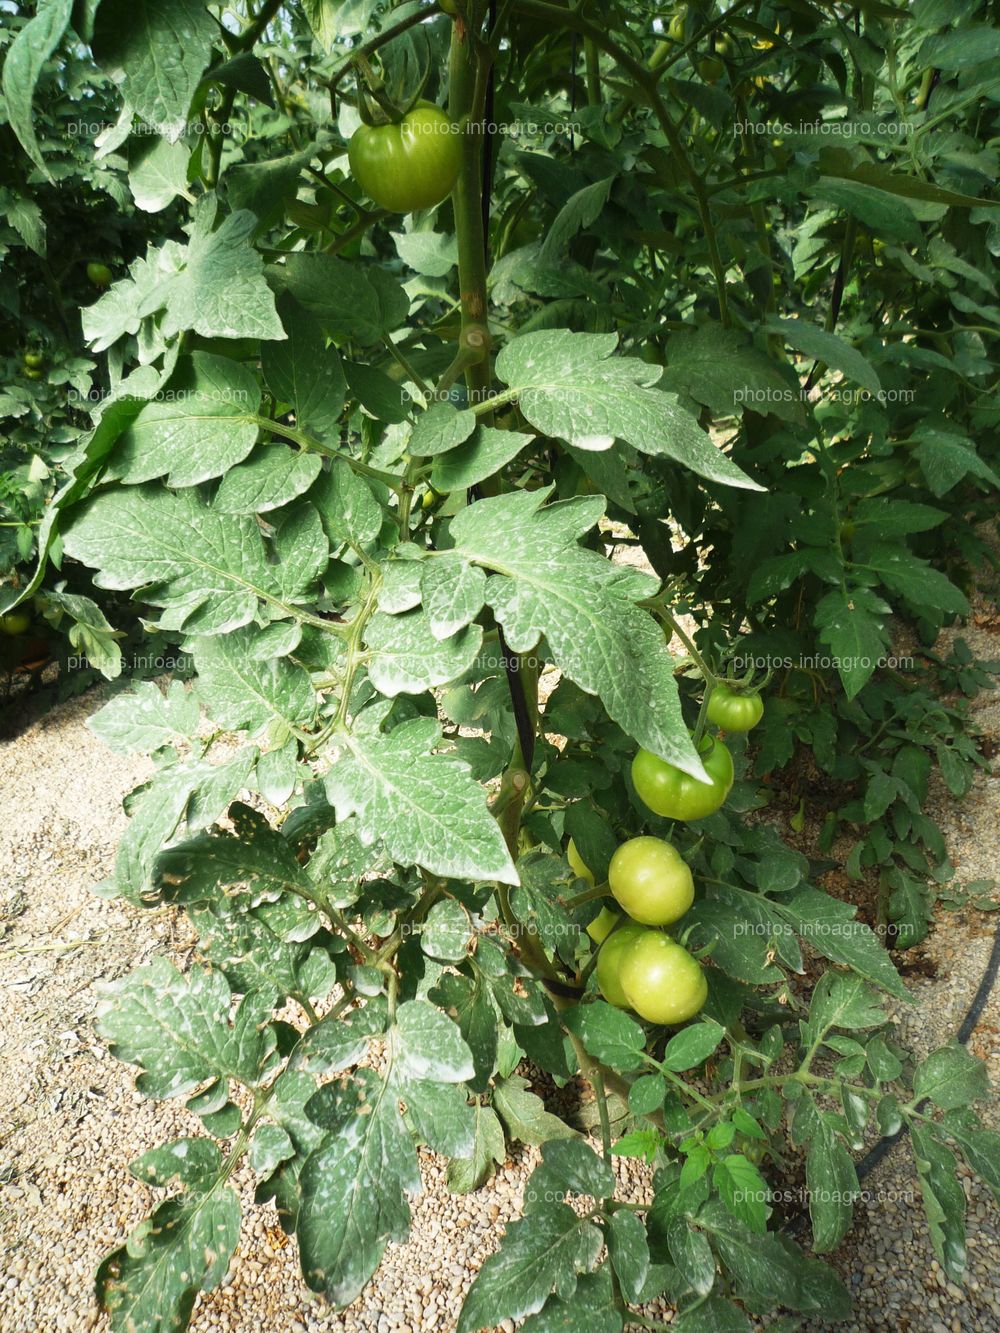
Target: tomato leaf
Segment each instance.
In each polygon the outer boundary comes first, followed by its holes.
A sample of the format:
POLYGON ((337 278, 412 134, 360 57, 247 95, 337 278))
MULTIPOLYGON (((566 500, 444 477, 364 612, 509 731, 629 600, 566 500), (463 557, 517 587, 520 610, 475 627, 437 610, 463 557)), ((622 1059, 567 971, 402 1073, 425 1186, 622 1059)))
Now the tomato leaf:
POLYGON ((541 507, 549 492, 544 489, 479 501, 465 509, 452 522, 451 533, 456 548, 467 560, 497 572, 486 584, 486 595, 514 652, 529 653, 543 635, 559 668, 584 690, 600 697, 610 716, 647 749, 695 776, 705 777, 680 712, 672 659, 653 617, 634 604, 655 590, 653 582, 637 572, 615 567, 594 552, 578 546, 579 537, 597 522, 603 511, 603 499, 582 499, 541 507), (631 666, 627 677, 619 668, 627 660, 631 666))
POLYGON ((102 1308, 111 1314, 115 1327, 132 1329, 139 1333, 156 1333, 168 1321, 178 1328, 186 1327, 198 1294, 216 1288, 225 1276, 239 1237, 240 1207, 236 1192, 213 1181, 214 1186, 167 1199, 131 1233, 126 1244, 103 1259, 96 1276, 97 1297, 102 1308))
POLYGON ((32 101, 37 83, 46 62, 59 44, 69 24, 73 8, 72 0, 45 0, 13 40, 3 65, 2 87, 9 123, 24 150, 48 181, 53 179, 38 144, 32 119, 32 101))
POLYGON ((593 334, 560 330, 547 330, 526 334, 508 344, 497 357, 496 372, 516 393, 519 407, 526 419, 544 435, 556 436, 581 449, 606 450, 619 438, 644 453, 671 458, 703 477, 719 484, 758 490, 763 489, 736 466, 699 427, 696 420, 656 385, 663 368, 637 359, 612 355, 618 342, 616 334, 593 334))
POLYGON ((509 1224, 499 1250, 488 1258, 480 1270, 467 1296, 459 1319, 457 1333, 472 1333, 480 1329, 493 1328, 505 1318, 518 1319, 541 1309, 553 1289, 562 1300, 569 1300, 576 1290, 578 1274, 594 1265, 603 1244, 602 1233, 592 1224, 581 1219, 565 1203, 547 1203, 534 1208, 522 1219, 509 1224))
POLYGON ((199 711, 196 697, 180 681, 171 681, 165 694, 153 681, 137 681, 129 691, 118 694, 88 719, 86 725, 103 742, 118 753, 149 753, 182 738, 190 738, 198 727, 199 711))
POLYGON ((297 1230, 303 1278, 311 1289, 324 1292, 333 1305, 343 1308, 356 1298, 379 1263, 388 1240, 403 1241, 409 1229, 410 1211, 406 1196, 420 1193, 421 1183, 414 1144, 399 1114, 395 1092, 371 1069, 361 1068, 345 1081, 323 1086, 308 1103, 308 1115, 327 1134, 303 1164, 299 1183, 300 1197, 297 1230))
POLYGON ((275 1049, 274 1031, 259 1028, 263 1018, 270 1015, 273 997, 263 992, 244 997, 230 1026, 231 990, 220 972, 197 967, 183 976, 164 958, 158 957, 113 986, 99 1018, 99 1027, 120 1060, 143 1066, 135 1085, 149 1097, 179 1096, 211 1078, 228 1077, 252 1087, 259 1083, 275 1049), (164 1012, 172 1015, 170 1026, 162 1022, 164 1012))
POLYGON ((370 844, 377 836, 400 864, 421 865, 435 874, 476 879, 497 879, 512 885, 519 881, 498 826, 487 809, 482 788, 471 779, 467 765, 450 755, 431 752, 442 734, 436 720, 418 718, 400 725, 387 735, 374 734, 345 737, 340 754, 325 777, 328 796, 340 819, 356 815, 359 838, 370 844))
POLYGON ((209 61, 216 30, 210 17, 197 0, 103 0, 95 20, 93 46, 97 62, 115 81, 127 80, 129 99, 137 114, 173 144, 185 131, 191 103, 209 61))

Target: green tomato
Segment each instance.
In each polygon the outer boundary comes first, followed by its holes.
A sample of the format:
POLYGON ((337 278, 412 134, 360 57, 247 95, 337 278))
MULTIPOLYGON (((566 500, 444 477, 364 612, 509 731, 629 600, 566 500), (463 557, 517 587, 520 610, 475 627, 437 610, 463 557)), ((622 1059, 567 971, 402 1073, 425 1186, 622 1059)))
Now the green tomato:
POLYGON ((670 39, 678 42, 682 42, 684 38, 685 25, 687 14, 687 6, 682 4, 671 18, 668 27, 668 35, 670 39))
POLYGON ((30 614, 24 610, 14 610, 0 615, 0 632, 12 637, 23 635, 28 629, 31 623, 30 614))
POLYGON ((611 860, 608 876, 609 886, 614 897, 632 919, 645 925, 660 926, 675 922, 688 911, 695 897, 691 869, 672 845, 656 837, 642 836, 631 839, 617 848, 611 860))
POLYGON ((644 927, 635 923, 628 923, 615 930, 606 938, 599 951, 596 970, 597 983, 602 995, 611 1004, 621 1008, 629 1008, 629 1003, 619 982, 619 972, 623 957, 628 948, 646 932, 644 927))
POLYGON ((23 372, 26 377, 33 380, 39 380, 44 377, 44 372, 42 369, 26 365, 23 368, 23 372))
POLYGON ((113 278, 112 270, 102 262, 92 261, 87 264, 86 271, 88 279, 96 286, 101 288, 106 287, 110 284, 113 278))
POLYGON ((600 912, 587 927, 587 933, 596 944, 602 944, 620 919, 620 915, 603 906, 600 912))
POLYGON ((379 206, 394 212, 405 213, 434 206, 446 198, 455 184, 461 160, 461 135, 444 110, 430 103, 418 102, 399 123, 379 126, 360 125, 352 136, 348 154, 351 171, 365 193, 379 206))
POLYGON ((567 845, 566 858, 571 868, 578 877, 584 879, 592 888, 595 884, 595 878, 593 874, 583 861, 572 838, 567 845))
POLYGON ((652 1023, 673 1025, 685 1022, 701 1010, 707 998, 708 991, 707 980, 699 962, 685 949, 669 936, 659 931, 649 930, 631 942, 620 958, 617 981, 630 1007, 641 1017, 652 1023))
POLYGON ((725 70, 723 62, 714 56, 707 56, 698 61, 698 71, 703 81, 708 84, 713 85, 719 81, 725 70))
POLYGON ((44 354, 38 351, 26 351, 23 355, 23 362, 26 367, 37 369, 43 367, 45 358, 44 354))
POLYGON ((708 737, 702 744, 700 757, 711 781, 703 783, 644 749, 640 749, 633 760, 631 772, 636 792, 647 807, 660 816, 685 821, 701 819, 717 811, 723 804, 733 785, 734 772, 731 754, 721 741, 708 737))
POLYGON ((710 697, 707 709, 707 719, 723 731, 741 733, 748 732, 760 722, 764 712, 764 705, 759 695, 755 693, 747 694, 736 693, 725 684, 720 684, 715 687, 710 697))

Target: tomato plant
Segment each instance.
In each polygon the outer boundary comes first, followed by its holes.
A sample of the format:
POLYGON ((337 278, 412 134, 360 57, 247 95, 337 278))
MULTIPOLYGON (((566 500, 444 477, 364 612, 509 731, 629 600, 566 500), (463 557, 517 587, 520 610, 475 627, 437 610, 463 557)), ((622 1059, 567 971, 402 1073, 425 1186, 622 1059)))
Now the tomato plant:
POLYGON ((349 157, 351 171, 366 194, 380 206, 393 212, 406 213, 435 206, 449 195, 455 183, 461 160, 460 133, 445 111, 431 103, 419 102, 397 123, 358 126, 350 140, 349 157))
POLYGON ((633 920, 648 925, 666 925, 678 920, 690 907, 694 899, 694 886, 691 869, 672 845, 658 838, 641 835, 621 845, 610 860, 608 884, 615 899, 633 920))
POLYGON ((661 759, 646 749, 640 749, 633 760, 631 772, 636 793, 648 808, 660 816, 685 821, 701 819, 720 809, 732 788, 734 777, 732 756, 726 746, 718 739, 704 738, 700 752, 700 757, 709 780, 705 782, 678 767, 661 759))
POLYGON ((135 1167, 144 1186, 178 1186, 99 1268, 96 1297, 116 1329, 184 1327, 198 1298, 207 1310, 240 1242, 240 1171, 296 1240, 304 1282, 338 1308, 364 1296, 388 1244, 405 1240, 424 1150, 440 1155, 454 1191, 484 1188, 514 1139, 542 1146, 527 1205, 468 1288, 457 1333, 506 1325, 620 1328, 662 1297, 676 1329, 748 1328, 750 1318, 851 1318, 847 1285, 783 1233, 769 1194, 802 1152, 810 1195, 812 1250, 832 1251, 851 1227, 859 1143, 906 1127, 941 1269, 960 1280, 963 1227, 958 1155, 993 1183, 997 1145, 971 1109, 984 1090, 982 1065, 956 1044, 917 1060, 900 1044, 881 1000, 908 995, 881 932, 919 939, 948 851, 926 808, 934 762, 957 795, 983 763, 960 703, 991 678, 964 648, 934 660, 937 631, 965 614, 997 493, 993 155, 1000 116, 980 19, 930 6, 865 5, 844 17, 813 3, 679 8, 505 5, 343 7, 292 0, 129 7, 102 1, 19 12, 3 30, 6 136, 25 188, 0 183, 1 243, 33 255, 30 312, 10 318, 18 283, 0 285, 9 348, 46 347, 44 385, 9 356, 3 407, 17 453, 0 482, 4 614, 41 592, 45 617, 91 645, 117 645, 121 617, 191 663, 168 682, 134 679, 90 720, 113 750, 155 752, 107 885, 133 910, 186 911, 200 962, 179 969, 160 954, 114 987, 99 1032, 151 1097, 183 1097, 194 1133, 150 1150, 135 1167), (527 1087, 589 1083, 593 1146, 527 1087), (51 114, 81 85, 111 130, 70 146, 51 114), (847 842, 843 878, 873 879, 879 902, 858 908, 815 883, 816 867, 847 842), (610 1162, 636 1146, 653 1161, 646 1206, 622 1209, 610 1162), (84 171, 87 212, 45 237, 42 225, 84 171), (897 618, 921 647, 918 666, 889 661, 897 618), (790 812, 827 800, 798 830, 809 855, 783 840, 790 812), (775 675, 762 707, 729 686, 775 675), (612 907, 659 925, 683 920, 683 944, 612 907), (116 261, 89 273, 82 244, 116 261))
POLYGON ((764 713, 764 703, 758 693, 739 693, 723 682, 718 682, 709 696, 706 712, 707 719, 721 730, 739 733, 748 732, 760 722, 764 713))

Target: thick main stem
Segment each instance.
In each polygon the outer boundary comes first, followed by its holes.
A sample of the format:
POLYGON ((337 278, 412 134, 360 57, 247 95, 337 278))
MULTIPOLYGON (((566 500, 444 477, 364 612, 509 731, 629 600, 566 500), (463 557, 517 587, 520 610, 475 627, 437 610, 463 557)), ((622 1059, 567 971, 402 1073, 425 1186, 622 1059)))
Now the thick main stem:
POLYGON ((452 197, 457 239, 461 310, 461 346, 472 350, 481 349, 481 355, 466 366, 465 376, 470 402, 474 404, 488 401, 491 384, 491 371, 487 322, 487 283, 486 250, 482 200, 483 115, 485 106, 489 56, 487 48, 475 46, 470 26, 454 24, 452 33, 449 69, 450 88, 449 114, 454 123, 464 126, 461 166, 452 197))
MULTIPOLYGON (((477 23, 453 25, 449 70, 449 115, 456 124, 464 125, 461 166, 452 197, 457 238, 461 312, 460 356, 467 357, 464 372, 469 402, 486 426, 492 424, 491 392, 492 378, 487 308, 487 255, 485 221, 489 210, 484 206, 483 135, 493 48, 476 40, 477 23)), ((533 756, 536 706, 534 680, 521 659, 508 651, 501 629, 500 640, 517 725, 518 739, 509 770, 530 772, 533 756)), ((517 801, 505 810, 505 827, 517 826, 527 784, 517 801)))

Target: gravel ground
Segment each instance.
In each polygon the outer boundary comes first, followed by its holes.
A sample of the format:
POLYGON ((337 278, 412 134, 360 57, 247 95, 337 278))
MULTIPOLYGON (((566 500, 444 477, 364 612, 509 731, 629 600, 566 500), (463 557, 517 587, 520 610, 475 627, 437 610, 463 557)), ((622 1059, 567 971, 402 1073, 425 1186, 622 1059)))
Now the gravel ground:
MULTIPOLYGON (((0 787, 6 798, 0 837, 0 1058, 0 1217, 5 1255, 0 1287, 0 1324, 7 1333, 106 1327, 94 1309, 90 1283, 96 1264, 148 1212, 150 1191, 127 1175, 124 1164, 148 1148, 199 1124, 179 1104, 147 1102, 134 1092, 130 1071, 111 1058, 91 1032, 99 986, 163 951, 183 965, 194 941, 184 922, 168 911, 140 914, 88 891, 108 874, 123 824, 121 797, 148 773, 147 760, 113 757, 82 725, 100 699, 92 695, 55 709, 0 749, 0 787)), ((453 1329, 464 1293, 509 1219, 516 1217, 537 1150, 517 1148, 489 1186, 471 1197, 448 1194, 441 1160, 423 1153, 424 1194, 414 1202, 412 1239, 390 1247, 369 1289, 346 1312, 332 1313, 300 1283, 294 1242, 282 1234, 272 1208, 254 1207, 249 1170, 234 1178, 247 1207, 241 1241, 223 1288, 198 1302, 192 1326, 199 1333, 266 1328, 272 1333, 453 1329)), ((908 1147, 902 1144, 866 1181, 872 1196, 853 1231, 832 1259, 854 1292, 858 1309, 850 1330, 1000 1331, 1000 1231, 988 1193, 970 1176, 964 1180, 969 1200, 969 1267, 964 1290, 948 1282, 932 1255, 908 1147)), ((969 909, 938 913, 938 926, 921 952, 933 974, 911 981, 917 1006, 897 1013, 904 1037, 918 1050, 929 1050, 954 1035, 986 966, 996 917, 969 909)), ((935 813, 946 829, 952 858, 965 882, 992 877, 1000 864, 1000 776, 983 775, 965 803, 955 805, 941 788, 935 813)), ((1000 986, 980 1020, 970 1046, 1000 1075, 1000 986)), ((978 726, 1000 742, 1000 699, 985 693, 973 706, 978 726)), ((648 1198, 648 1175, 635 1162, 618 1162, 625 1197, 648 1198)), ((982 627, 962 631, 978 656, 997 657, 996 629, 984 614, 982 627)), ((998 1128, 997 1107, 986 1112, 998 1128)))

